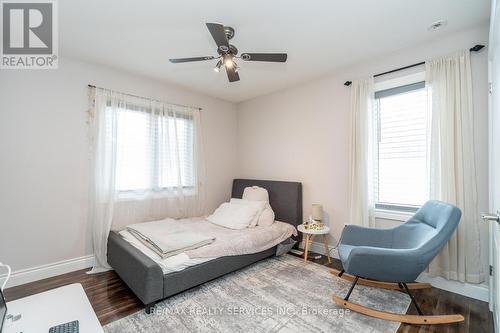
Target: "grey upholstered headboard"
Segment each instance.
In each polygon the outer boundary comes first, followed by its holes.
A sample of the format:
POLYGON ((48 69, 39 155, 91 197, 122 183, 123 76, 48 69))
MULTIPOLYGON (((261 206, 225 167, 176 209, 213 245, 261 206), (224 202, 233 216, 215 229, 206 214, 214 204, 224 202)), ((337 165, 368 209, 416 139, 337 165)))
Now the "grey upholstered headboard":
POLYGON ((232 198, 241 198, 245 188, 251 186, 259 186, 268 189, 270 204, 276 216, 276 220, 288 223, 297 226, 303 222, 302 199, 302 184, 299 182, 273 181, 267 180, 234 179, 232 189, 232 198))

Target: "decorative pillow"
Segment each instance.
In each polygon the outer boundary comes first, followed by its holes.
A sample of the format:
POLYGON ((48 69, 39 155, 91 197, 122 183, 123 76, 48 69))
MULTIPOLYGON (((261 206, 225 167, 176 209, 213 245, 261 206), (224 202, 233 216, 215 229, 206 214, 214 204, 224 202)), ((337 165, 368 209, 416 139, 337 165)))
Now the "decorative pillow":
POLYGON ((250 187, 246 187, 243 192, 242 199, 246 200, 257 201, 262 201, 269 202, 269 196, 268 191, 264 188, 257 186, 254 186, 250 187))
POLYGON ((258 212, 250 224, 249 227, 255 227, 258 223, 260 217, 262 213, 266 207, 266 202, 264 201, 254 201, 235 198, 231 198, 231 199, 230 203, 234 204, 247 205, 254 208, 258 210, 258 212))
POLYGON ((227 228, 236 229, 242 229, 246 228, 251 224, 255 217, 259 215, 261 211, 256 206, 240 204, 230 203, 223 203, 217 208, 213 214, 207 217, 207 220, 213 223, 227 228))
POLYGON ((266 203, 265 209, 262 212, 259 217, 257 225, 260 226, 268 226, 272 225, 275 221, 275 214, 271 207, 269 203, 266 203))

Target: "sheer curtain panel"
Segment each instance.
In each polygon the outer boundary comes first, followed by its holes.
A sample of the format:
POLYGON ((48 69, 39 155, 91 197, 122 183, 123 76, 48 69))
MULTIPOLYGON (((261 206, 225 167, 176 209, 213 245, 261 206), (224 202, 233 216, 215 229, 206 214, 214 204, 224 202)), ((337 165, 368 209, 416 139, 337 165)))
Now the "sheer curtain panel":
POLYGON ((92 273, 110 269, 106 259, 107 239, 111 229, 120 230, 128 224, 162 219, 166 217, 178 218, 203 215, 204 209, 204 167, 201 143, 200 109, 170 104, 120 93, 100 88, 90 88, 90 98, 89 125, 92 151, 91 176, 89 203, 89 221, 93 227, 93 242, 95 261, 92 273))
POLYGON ((449 56, 442 57, 428 61, 426 65, 426 80, 432 91, 432 114, 430 160, 430 178, 431 198, 441 200, 452 203, 462 210, 462 218, 457 230, 447 244, 429 267, 429 273, 462 282, 480 283, 484 281, 486 276, 482 264, 480 248, 481 244, 479 228, 480 220, 477 197, 477 181, 475 164, 474 137, 474 121, 472 101, 472 88, 470 54, 467 49, 449 56))
POLYGON ((375 211, 373 193, 373 147, 374 132, 372 107, 373 103, 373 78, 368 79, 358 80, 352 81, 351 94, 351 107, 350 166, 350 194, 349 198, 350 216, 350 223, 370 227, 374 227, 374 215, 375 211))

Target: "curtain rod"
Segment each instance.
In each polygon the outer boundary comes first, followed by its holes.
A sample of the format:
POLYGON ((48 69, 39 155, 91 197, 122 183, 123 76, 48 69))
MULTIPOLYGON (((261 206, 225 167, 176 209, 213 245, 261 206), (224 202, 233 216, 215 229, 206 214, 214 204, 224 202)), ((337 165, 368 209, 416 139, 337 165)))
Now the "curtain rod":
MULTIPOLYGON (((189 107, 198 109, 200 111, 204 110, 203 109, 199 107, 194 107, 178 104, 166 102, 160 100, 148 98, 136 95, 125 93, 121 93, 120 91, 121 94, 133 97, 147 100, 151 100, 157 102, 174 105, 176 106, 183 107, 189 107)), ((107 88, 99 87, 94 85, 88 84, 89 89, 90 88, 101 89, 105 89, 107 88)))
MULTIPOLYGON (((425 60, 421 62, 417 63, 410 65, 409 65, 392 70, 377 74, 376 74, 372 77, 377 77, 392 73, 410 68, 418 66, 423 65, 425 64, 425 60)), ((478 44, 468 50, 471 52, 477 52, 484 48, 486 46, 478 44)), ((343 84, 346 86, 350 86, 352 83, 352 81, 347 81, 343 84)))

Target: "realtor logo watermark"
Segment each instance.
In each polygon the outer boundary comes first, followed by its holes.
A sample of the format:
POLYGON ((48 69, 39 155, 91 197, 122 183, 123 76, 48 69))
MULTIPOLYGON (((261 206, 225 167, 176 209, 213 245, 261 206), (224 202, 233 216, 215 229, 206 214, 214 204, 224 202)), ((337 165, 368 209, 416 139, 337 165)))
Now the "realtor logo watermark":
POLYGON ((2 29, 1 58, 0 69, 52 69, 57 68, 58 62, 57 4, 55 0, 47 0, 41 1, 37 0, 25 1, 2 0, 0 3, 1 7, 2 29))

